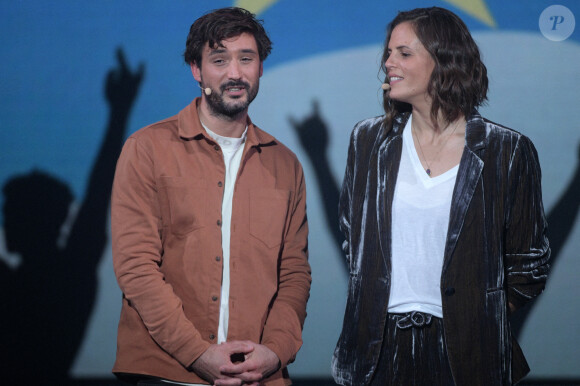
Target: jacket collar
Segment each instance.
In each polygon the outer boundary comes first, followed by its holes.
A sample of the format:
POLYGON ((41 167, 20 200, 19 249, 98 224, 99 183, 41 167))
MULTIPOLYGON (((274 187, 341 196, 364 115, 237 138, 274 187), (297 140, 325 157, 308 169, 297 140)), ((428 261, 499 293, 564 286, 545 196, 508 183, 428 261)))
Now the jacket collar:
POLYGON ((486 147, 488 133, 486 127, 484 119, 481 116, 478 111, 474 109, 471 114, 467 119, 466 132, 465 141, 466 139, 466 147, 475 152, 476 151, 486 147))
MULTIPOLYGON (((187 140, 198 140, 204 138, 213 141, 209 136, 201 124, 198 114, 197 107, 201 101, 200 97, 194 99, 191 103, 178 113, 178 133, 181 138, 187 140)), ((250 146, 259 148, 274 145, 276 142, 274 137, 263 131, 253 124, 250 118, 248 116, 247 121, 248 128, 246 141, 250 146)))
POLYGON ((411 112, 404 112, 406 113, 397 114, 394 119, 393 125, 392 132, 393 135, 398 136, 402 135, 404 129, 407 123, 411 116, 411 112))
POLYGON ((484 162, 482 159, 482 151, 486 147, 488 131, 484 120, 475 109, 467 119, 465 142, 465 150, 463 153, 456 179, 452 200, 447 238, 444 255, 443 272, 446 272, 453 258, 462 258, 453 256, 457 242, 462 230, 465 218, 467 212, 481 176, 484 166, 484 162))

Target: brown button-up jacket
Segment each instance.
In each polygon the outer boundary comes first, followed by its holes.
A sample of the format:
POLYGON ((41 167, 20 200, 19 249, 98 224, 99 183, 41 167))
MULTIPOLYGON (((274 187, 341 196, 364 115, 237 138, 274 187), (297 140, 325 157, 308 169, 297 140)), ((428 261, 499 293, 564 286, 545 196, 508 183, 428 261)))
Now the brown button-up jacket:
MULTIPOLYGON (((114 270, 124 297, 118 331, 117 356, 113 371, 118 374, 144 374, 182 382, 206 383, 188 368, 217 338, 222 273, 221 214, 225 167, 220 147, 206 134, 198 118, 195 100, 177 115, 139 130, 127 140, 118 162, 112 194, 112 222, 114 270)), ((294 154, 277 140, 248 121, 247 138, 236 182, 232 209, 228 340, 249 340, 266 345, 279 356, 283 368, 265 381, 267 385, 290 384, 285 366, 293 360, 302 343, 301 337, 311 280, 307 251, 306 193, 302 168, 294 154)))

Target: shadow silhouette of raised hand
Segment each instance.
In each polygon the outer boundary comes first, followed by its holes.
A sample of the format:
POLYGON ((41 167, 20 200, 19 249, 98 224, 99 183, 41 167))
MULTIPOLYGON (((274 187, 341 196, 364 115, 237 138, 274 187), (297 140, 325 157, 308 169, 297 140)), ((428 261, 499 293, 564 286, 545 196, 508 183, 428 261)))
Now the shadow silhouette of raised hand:
POLYGON ((122 49, 118 48, 116 52, 118 63, 118 67, 110 70, 107 76, 105 91, 106 98, 111 108, 123 110, 129 110, 135 100, 145 72, 145 67, 143 63, 140 64, 136 72, 131 72, 126 60, 125 55, 122 49))
POLYGON ((296 120, 292 117, 288 118, 295 131, 298 135, 301 145, 311 159, 316 158, 325 157, 328 144, 328 130, 326 125, 320 116, 318 101, 314 100, 312 103, 313 113, 301 121, 296 120))
POLYGON ((339 189, 338 184, 332 174, 327 153, 329 141, 329 130, 322 118, 318 101, 314 100, 312 103, 312 113, 301 121, 293 117, 289 117, 288 119, 298 136, 302 147, 308 156, 315 171, 317 184, 323 199, 324 212, 328 228, 338 249, 342 264, 346 271, 348 267, 344 258, 341 247, 344 240, 344 236, 339 229, 338 209, 339 197, 339 189))
POLYGON ((69 373, 82 341, 96 298, 98 264, 101 260, 108 240, 107 221, 115 166, 127 128, 128 117, 144 75, 143 64, 135 74, 129 70, 123 52, 117 50, 118 67, 109 72, 105 84, 105 96, 109 104, 109 119, 104 138, 91 171, 85 196, 72 223, 65 242, 61 245, 57 241, 73 195, 67 185, 44 172, 34 171, 26 175, 13 177, 5 186, 4 227, 7 250, 21 254, 22 264, 14 271, 2 273, 11 284, 9 289, 2 285, 3 315, 0 319, 0 367, 4 383, 9 384, 18 383, 60 385, 68 383, 69 373))

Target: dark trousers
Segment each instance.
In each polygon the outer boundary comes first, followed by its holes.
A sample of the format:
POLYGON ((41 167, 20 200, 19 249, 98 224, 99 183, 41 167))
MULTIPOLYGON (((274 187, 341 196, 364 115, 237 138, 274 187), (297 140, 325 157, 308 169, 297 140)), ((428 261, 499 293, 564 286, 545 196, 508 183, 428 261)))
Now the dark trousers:
POLYGON ((178 383, 170 382, 163 381, 158 379, 145 379, 147 380, 142 380, 138 381, 137 386, 165 386, 178 385, 178 383))
POLYGON ((155 386, 164 385, 168 386, 172 384, 171 383, 167 383, 160 380, 152 379, 148 379, 146 380, 138 381, 137 386, 155 386))
POLYGON ((443 323, 442 319, 423 313, 414 312, 406 314, 389 314, 385 329, 385 333, 377 367, 370 384, 374 386, 390 385, 419 386, 431 385, 436 386, 450 386, 454 384, 448 360, 443 331, 443 323))

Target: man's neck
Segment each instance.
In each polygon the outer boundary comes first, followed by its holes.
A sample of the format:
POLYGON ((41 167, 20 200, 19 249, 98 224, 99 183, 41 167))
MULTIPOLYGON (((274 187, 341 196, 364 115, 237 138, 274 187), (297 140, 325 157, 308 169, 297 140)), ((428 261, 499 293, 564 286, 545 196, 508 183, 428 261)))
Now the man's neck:
POLYGON ((199 118, 203 125, 204 125, 212 131, 220 136, 234 138, 240 138, 246 129, 248 116, 247 109, 234 117, 228 117, 212 114, 205 103, 202 102, 198 107, 198 112, 199 118))

